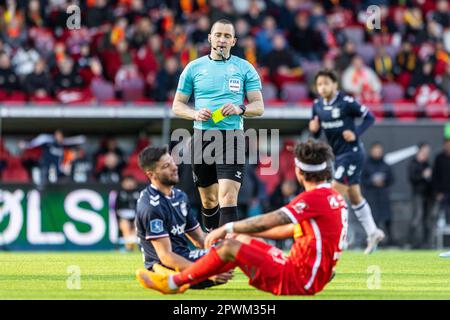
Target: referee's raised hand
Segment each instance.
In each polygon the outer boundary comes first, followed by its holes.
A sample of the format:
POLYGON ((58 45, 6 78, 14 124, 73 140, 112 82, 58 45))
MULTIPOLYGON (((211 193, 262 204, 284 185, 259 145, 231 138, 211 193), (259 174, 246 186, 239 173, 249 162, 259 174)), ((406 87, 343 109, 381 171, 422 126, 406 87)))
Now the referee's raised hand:
POLYGON ((197 110, 195 113, 194 120, 197 121, 206 121, 210 119, 212 115, 211 111, 209 109, 203 108, 204 109, 197 110))

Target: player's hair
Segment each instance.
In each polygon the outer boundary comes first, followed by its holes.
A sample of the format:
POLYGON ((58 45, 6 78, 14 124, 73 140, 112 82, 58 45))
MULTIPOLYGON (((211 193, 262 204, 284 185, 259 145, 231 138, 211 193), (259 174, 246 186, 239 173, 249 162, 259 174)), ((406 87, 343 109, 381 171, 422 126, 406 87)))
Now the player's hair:
POLYGON ((383 147, 383 143, 382 145, 381 141, 375 141, 371 144, 370 149, 371 149, 375 147, 379 146, 383 147))
POLYGON ((417 145, 418 148, 421 149, 426 146, 430 146, 431 145, 427 142, 423 141, 421 143, 420 141, 417 145))
POLYGON ((321 141, 317 141, 310 139, 305 142, 299 142, 295 147, 295 155, 297 159, 306 164, 315 165, 325 162, 327 163, 327 169, 317 172, 306 172, 300 169, 305 178, 306 181, 316 182, 327 181, 331 179, 331 161, 334 157, 331 147, 327 144, 321 141))
POLYGON ((212 33, 212 31, 215 25, 219 23, 221 24, 230 25, 233 27, 233 35, 235 38, 235 29, 234 25, 230 20, 226 19, 220 19, 216 21, 215 21, 211 27, 210 33, 212 33))
POLYGON ((136 180, 135 176, 131 174, 126 174, 128 175, 124 175, 120 180, 122 182, 126 180, 127 180, 131 179, 136 181, 136 180))
POLYGON ((153 170, 155 165, 160 159, 164 154, 168 153, 168 148, 167 146, 159 147, 148 146, 139 153, 138 159, 138 163, 140 168, 145 171, 149 170, 153 170))
POLYGON ((329 69, 320 69, 316 74, 314 78, 314 84, 318 83, 317 82, 318 78, 322 76, 327 77, 337 84, 338 81, 338 77, 337 73, 333 70, 329 69))

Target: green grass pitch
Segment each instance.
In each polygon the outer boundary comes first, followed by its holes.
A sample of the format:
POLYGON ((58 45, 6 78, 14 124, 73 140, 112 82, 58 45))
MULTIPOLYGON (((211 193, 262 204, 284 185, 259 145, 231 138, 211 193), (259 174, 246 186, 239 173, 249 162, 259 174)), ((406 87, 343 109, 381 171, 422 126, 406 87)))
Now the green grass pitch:
POLYGON ((239 270, 232 281, 225 285, 205 290, 191 290, 181 295, 166 296, 140 287, 134 276, 135 270, 142 266, 141 254, 124 254, 116 252, 98 252, 32 253, 0 252, 0 299, 198 299, 320 299, 450 299, 450 259, 439 258, 437 251, 379 251, 370 256, 365 256, 361 251, 349 251, 344 253, 336 269, 337 273, 333 281, 320 293, 312 297, 278 297, 259 291, 248 285, 246 278, 239 270), (67 284, 74 284, 70 271, 80 269, 80 289, 69 289, 67 284), (76 265, 75 269, 69 268, 76 265))

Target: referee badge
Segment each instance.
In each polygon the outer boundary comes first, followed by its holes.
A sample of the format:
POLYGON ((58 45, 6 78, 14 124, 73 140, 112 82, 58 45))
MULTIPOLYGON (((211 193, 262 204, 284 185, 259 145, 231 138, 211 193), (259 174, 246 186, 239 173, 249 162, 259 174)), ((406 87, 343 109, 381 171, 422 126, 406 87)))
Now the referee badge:
POLYGON ((233 92, 240 92, 241 88, 241 80, 239 79, 229 79, 229 90, 233 92))

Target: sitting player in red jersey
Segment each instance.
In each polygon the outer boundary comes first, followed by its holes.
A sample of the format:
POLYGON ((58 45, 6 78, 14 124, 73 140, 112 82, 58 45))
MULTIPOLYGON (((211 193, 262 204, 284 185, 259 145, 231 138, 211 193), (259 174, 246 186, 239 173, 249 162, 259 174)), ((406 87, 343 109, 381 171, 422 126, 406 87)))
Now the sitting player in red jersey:
POLYGON ((236 267, 240 267, 250 280, 250 284, 258 289, 278 295, 311 295, 321 291, 334 275, 334 268, 341 254, 347 228, 347 209, 343 197, 330 187, 332 151, 327 144, 310 140, 298 144, 295 149, 296 176, 306 190, 285 206, 276 211, 236 222, 231 222, 211 232, 205 240, 205 245, 211 248, 208 253, 182 272, 171 274, 160 272, 153 272, 143 269, 136 272, 137 279, 144 287, 166 293, 181 293, 187 290, 189 286, 236 267), (282 251, 255 237, 262 237, 275 239, 286 238, 292 235, 295 240, 289 254, 285 256, 282 251))

